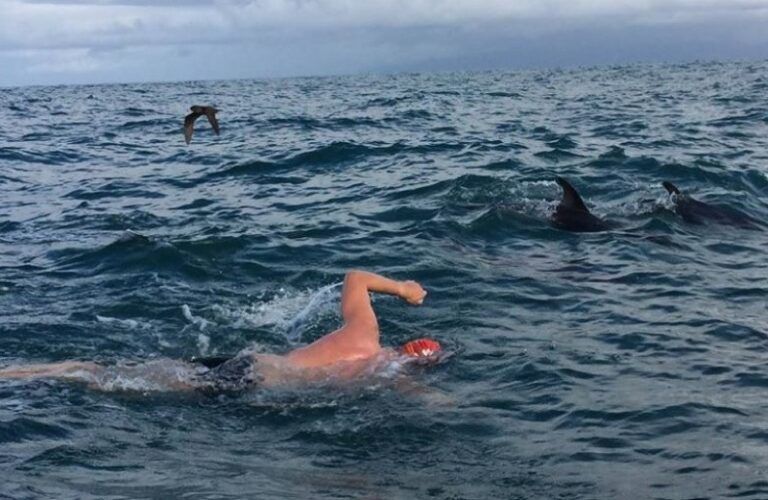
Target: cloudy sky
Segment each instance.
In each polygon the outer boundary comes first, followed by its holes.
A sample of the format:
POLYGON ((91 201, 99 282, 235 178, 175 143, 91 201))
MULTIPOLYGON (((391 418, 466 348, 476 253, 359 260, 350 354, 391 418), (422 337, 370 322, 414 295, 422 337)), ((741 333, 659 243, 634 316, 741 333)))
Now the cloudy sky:
POLYGON ((0 86, 35 84, 159 81, 343 74, 369 72, 426 71, 558 67, 638 62, 768 58, 768 0, 0 0, 0 86))

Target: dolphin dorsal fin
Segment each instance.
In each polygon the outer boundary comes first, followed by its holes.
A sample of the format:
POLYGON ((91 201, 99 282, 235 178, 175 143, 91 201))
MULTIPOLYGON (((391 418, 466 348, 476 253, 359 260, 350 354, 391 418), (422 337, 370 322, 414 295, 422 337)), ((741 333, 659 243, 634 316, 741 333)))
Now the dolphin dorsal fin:
POLYGON ((675 185, 668 181, 663 181, 662 183, 663 187, 667 190, 670 195, 673 194, 680 194, 680 191, 675 185))
POLYGON ((578 193, 574 187, 564 179, 561 177, 556 177, 556 182, 560 185, 563 190, 563 197, 560 203, 559 207, 589 213, 589 211, 578 193))

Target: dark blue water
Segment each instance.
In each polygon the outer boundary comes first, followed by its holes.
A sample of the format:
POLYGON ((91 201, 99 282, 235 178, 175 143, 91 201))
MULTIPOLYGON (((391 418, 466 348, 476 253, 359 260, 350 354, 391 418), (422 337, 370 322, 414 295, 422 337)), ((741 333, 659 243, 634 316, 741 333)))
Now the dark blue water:
POLYGON ((424 283, 430 294, 423 308, 410 308, 386 296, 375 301, 385 345, 394 345, 417 336, 437 337, 456 355, 437 367, 408 375, 455 402, 432 405, 380 383, 217 396, 161 393, 138 383, 95 390, 63 381, 0 381, 0 496, 11 498, 446 498, 597 499, 768 498, 768 233, 716 223, 687 224, 675 211, 660 182, 668 179, 704 202, 723 204, 768 222, 768 63, 728 63, 552 71, 0 89, 0 365, 90 358, 107 363, 234 353, 244 348, 280 353, 317 337, 339 325, 337 286, 347 268, 358 267, 424 283), (571 179, 595 214, 615 220, 618 229, 578 235, 553 228, 546 222, 560 196, 555 175, 571 179), (191 103, 219 106, 222 134, 217 138, 201 119, 190 147, 185 146, 180 122, 191 103))

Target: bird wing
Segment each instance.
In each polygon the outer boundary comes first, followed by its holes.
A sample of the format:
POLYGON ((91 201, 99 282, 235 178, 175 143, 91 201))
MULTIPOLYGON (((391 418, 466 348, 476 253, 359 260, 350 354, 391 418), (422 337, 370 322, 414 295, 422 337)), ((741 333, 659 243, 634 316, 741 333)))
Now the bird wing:
POLYGON ((193 133, 193 129, 195 121, 202 113, 196 112, 192 112, 185 117, 184 124, 184 130, 185 140, 188 145, 191 140, 193 133))
POLYGON ((218 136, 219 134, 219 126, 218 121, 215 115, 216 111, 210 108, 205 109, 205 113, 214 131, 218 136))

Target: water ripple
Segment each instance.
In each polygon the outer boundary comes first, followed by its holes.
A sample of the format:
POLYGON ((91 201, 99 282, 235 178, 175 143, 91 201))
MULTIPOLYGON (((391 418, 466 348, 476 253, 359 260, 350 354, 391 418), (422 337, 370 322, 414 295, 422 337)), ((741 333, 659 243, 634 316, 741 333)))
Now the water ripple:
POLYGON ((413 309, 387 297, 375 297, 383 344, 394 345, 419 336, 438 337, 454 355, 438 366, 403 374, 403 380, 369 380, 361 386, 219 396, 96 392, 82 385, 41 381, 0 381, 0 494, 15 498, 182 497, 253 498, 765 498, 768 486, 761 475, 768 435, 765 376, 768 211, 766 62, 623 66, 561 70, 196 82, 3 89, 0 103, 0 364, 95 359, 106 364, 235 353, 243 349, 279 353, 339 327, 338 284, 347 268, 364 268, 423 282, 429 293, 425 307, 413 309), (575 234, 553 228, 548 221, 561 196, 555 176, 571 179, 592 211, 617 224, 603 233, 575 234), (756 221, 754 231, 725 223, 694 225, 683 220, 660 183, 668 179, 699 200, 743 213, 756 221), (202 123, 188 147, 180 129, 189 105, 205 101, 220 107, 221 136, 202 123))

